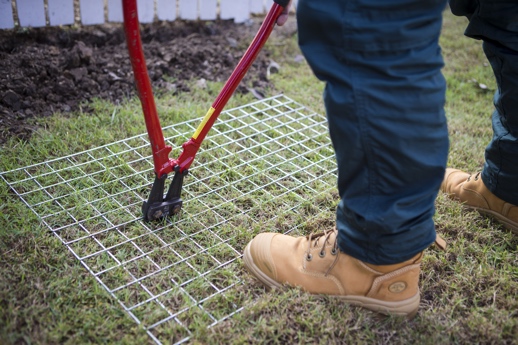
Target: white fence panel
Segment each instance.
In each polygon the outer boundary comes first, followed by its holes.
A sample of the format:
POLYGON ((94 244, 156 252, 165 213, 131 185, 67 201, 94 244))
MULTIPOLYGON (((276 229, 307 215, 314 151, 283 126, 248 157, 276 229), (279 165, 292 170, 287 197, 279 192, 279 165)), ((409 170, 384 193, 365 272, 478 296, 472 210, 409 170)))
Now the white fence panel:
POLYGON ((194 20, 198 19, 198 1, 196 0, 180 0, 179 5, 179 14, 180 18, 187 20, 194 20))
POLYGON ((48 9, 49 21, 51 26, 58 25, 67 25, 74 24, 75 20, 74 15, 74 4, 73 0, 48 0, 48 9))
POLYGON ((249 18, 250 10, 250 3, 247 1, 223 0, 220 0, 220 15, 221 19, 234 19, 235 22, 240 23, 245 21, 249 18))
POLYGON ((122 22, 123 20, 122 1, 120 0, 108 0, 108 21, 111 22, 122 22))
POLYGON ((0 29, 10 29, 14 27, 14 20, 12 11, 12 7, 11 0, 0 0, 0 29))
POLYGON ((87 0, 89 1, 81 0, 80 5, 81 21, 83 25, 89 25, 102 24, 105 22, 104 17, 104 0, 87 0))
POLYGON ((138 0, 137 3, 137 8, 139 20, 142 23, 150 23, 154 21, 154 0, 138 0))
MULTIPOLYGON (((244 22, 249 18, 251 13, 260 14, 270 10, 274 0, 137 0, 140 23, 150 23, 157 19, 171 21, 180 18, 187 20, 214 20, 220 18, 225 20, 232 19, 238 23, 244 22)), ((47 6, 49 25, 53 26, 74 24, 75 18, 74 6, 76 0, 0 0, 0 29, 10 29, 18 25, 22 27, 38 27, 47 26, 45 4, 47 6), (12 5, 15 1, 18 20, 16 23, 12 5)), ((122 0, 79 0, 80 24, 87 25, 102 24, 106 22, 123 22, 122 0), (104 16, 107 9, 107 18, 104 16)), ((293 0, 294 6, 299 1, 293 0)))
POLYGON ((157 0, 157 16, 159 20, 167 20, 172 21, 176 19, 177 15, 176 0, 157 0))
POLYGON ((41 27, 46 25, 46 19, 44 5, 44 1, 22 0, 17 0, 17 9, 20 25, 20 26, 25 27, 41 27))
POLYGON ((232 0, 220 0, 220 18, 225 20, 233 18, 234 10, 234 1, 232 0))
POLYGON ((213 20, 217 19, 217 0, 200 0, 200 19, 203 20, 213 20))
POLYGON ((235 5, 235 10, 234 21, 237 23, 242 23, 249 19, 250 17, 250 3, 247 1, 238 1, 235 5))
POLYGON ((250 12, 253 13, 264 13, 265 11, 264 0, 249 0, 250 4, 250 12))

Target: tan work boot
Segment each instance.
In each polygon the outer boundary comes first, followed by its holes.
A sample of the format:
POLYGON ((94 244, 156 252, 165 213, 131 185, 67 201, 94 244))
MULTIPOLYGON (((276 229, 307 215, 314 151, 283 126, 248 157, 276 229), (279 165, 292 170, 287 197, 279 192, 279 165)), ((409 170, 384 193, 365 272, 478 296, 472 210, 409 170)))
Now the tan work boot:
POLYGON ((465 207, 476 210, 482 214, 490 216, 495 218, 507 228, 513 232, 518 234, 518 207, 512 204, 508 203, 494 195, 484 184, 479 173, 473 176, 460 170, 447 168, 444 179, 441 185, 441 191, 448 193, 450 197, 463 203, 465 207))
POLYGON ((268 287, 279 287, 283 284, 300 287, 307 292, 314 294, 323 294, 337 297, 351 304, 379 312, 406 316, 410 318, 414 316, 418 310, 420 299, 420 293, 418 285, 422 252, 407 261, 397 264, 379 266, 365 263, 340 251, 337 245, 337 230, 330 230, 320 234, 303 237, 295 237, 274 233, 262 233, 258 235, 246 246, 244 254, 244 263, 248 270, 264 284, 268 287))

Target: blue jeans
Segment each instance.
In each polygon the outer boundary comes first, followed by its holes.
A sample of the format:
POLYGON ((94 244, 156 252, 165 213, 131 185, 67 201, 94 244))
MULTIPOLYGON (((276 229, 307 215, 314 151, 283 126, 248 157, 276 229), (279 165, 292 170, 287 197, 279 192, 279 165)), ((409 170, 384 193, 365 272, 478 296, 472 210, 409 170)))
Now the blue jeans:
POLYGON ((338 189, 341 200, 337 210, 338 243, 341 250, 362 261, 374 264, 394 264, 409 259, 430 245, 436 237, 433 219, 435 199, 444 175, 448 151, 448 135, 444 108, 446 84, 441 72, 443 62, 438 42, 446 0, 299 0, 297 15, 300 47, 316 76, 326 82, 324 97, 330 133, 338 165, 338 189))
POLYGON ((484 51, 493 69, 498 87, 494 97, 495 110, 492 116, 493 137, 486 149, 485 156, 486 161, 482 173, 482 179, 484 183, 495 195, 508 202, 518 206, 518 3, 513 0, 480 0, 476 1, 464 0, 450 0, 452 12, 457 15, 467 16, 470 20, 465 32, 467 36, 484 41, 483 45, 484 51))

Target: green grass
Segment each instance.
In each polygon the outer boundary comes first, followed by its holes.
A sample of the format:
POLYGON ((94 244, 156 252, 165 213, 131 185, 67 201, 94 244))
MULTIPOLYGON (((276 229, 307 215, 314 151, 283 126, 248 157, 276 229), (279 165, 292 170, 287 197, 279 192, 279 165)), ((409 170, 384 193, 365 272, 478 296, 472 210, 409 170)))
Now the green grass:
MULTIPOLYGON (((422 303, 418 316, 412 321, 382 317, 328 298, 310 296, 296 289, 282 288, 269 293, 246 273, 240 260, 207 278, 221 287, 232 282, 236 274, 245 282, 222 296, 208 301, 202 307, 222 316, 233 309, 232 304, 245 305, 245 310, 213 328, 205 328, 211 322, 197 309, 191 309, 178 317, 188 323, 194 343, 267 343, 271 344, 318 343, 369 344, 375 343, 422 344, 512 344, 518 342, 518 303, 516 299, 518 288, 518 237, 503 230, 498 224, 475 213, 463 211, 459 205, 441 195, 437 199, 436 227, 449 243, 447 252, 428 250, 423 263, 421 279, 422 303)), ((28 343, 51 344, 114 343, 143 344, 152 342, 146 333, 133 321, 74 257, 7 188, 4 182, 0 185, 0 344, 28 343)), ((463 37, 466 19, 454 17, 446 11, 441 43, 446 63, 444 73, 448 83, 447 104, 451 145, 449 165, 473 172, 481 170, 485 148, 491 137, 492 95, 496 87, 492 73, 483 54, 480 42, 463 37), (488 90, 480 89, 479 83, 487 84, 488 90)), ((92 103, 96 115, 55 116, 41 121, 42 128, 27 142, 10 141, 0 152, 0 172, 96 147, 145 132, 139 102, 133 100, 120 106, 97 100, 92 103)), ((292 27, 278 29, 266 46, 273 59, 281 65, 280 73, 272 76, 273 85, 270 96, 280 92, 320 113, 324 113, 321 97, 323 85, 314 78, 308 66, 293 60, 299 53, 292 27)), ((193 92, 172 97, 163 94, 156 98, 163 126, 203 116, 221 87, 222 83, 208 83, 208 89, 191 88, 193 92)), ((251 206, 258 223, 250 225, 237 217, 231 226, 223 227, 220 233, 231 236, 234 248, 243 247, 267 222, 280 205, 252 198, 244 198, 222 210, 230 217, 240 208, 251 206)), ((308 213, 317 212, 319 207, 325 212, 303 224, 305 232, 331 225, 337 195, 330 193, 302 205, 308 213)), ((176 341, 187 334, 173 323, 167 323, 156 329, 161 339, 176 341)), ((172 290, 160 298, 162 303, 182 309, 190 303, 180 291, 172 290)), ((285 214, 274 222, 279 232, 301 222, 301 215, 285 214)), ((122 302, 143 300, 140 290, 129 287, 117 291, 116 295, 122 302)), ((140 319, 150 323, 164 316, 145 305, 133 311, 140 319)), ((211 292, 205 280, 198 279, 186 285, 186 291, 201 294, 211 292)), ((176 256, 166 248, 153 253, 153 260, 174 261, 176 256)), ((232 97, 226 109, 254 101, 251 95, 232 97)), ((86 263, 92 268, 105 269, 110 260, 100 256, 86 263)), ((126 278, 123 271, 111 270, 106 280, 116 283, 126 278)), ((150 285, 161 292, 169 277, 158 275, 150 285)), ((175 278, 187 280, 195 276, 185 264, 185 269, 176 271, 175 278)), ((135 274, 144 274, 153 269, 141 262, 129 269, 135 274)), ((298 199, 279 190, 278 202, 289 204, 298 199)), ((230 169, 217 178, 226 181, 235 180, 237 175, 230 169)), ((226 257, 225 247, 216 245, 210 255, 226 257)), ((98 239, 105 244, 115 243, 120 240, 108 234, 98 239)), ((210 237, 194 234, 208 246, 215 244, 210 237)), ((178 250, 196 252, 179 241, 178 250)), ((116 253, 122 258, 134 255, 129 250, 116 253)), ((84 245, 75 249, 87 253, 94 249, 84 245)), ((137 236, 138 229, 129 227, 125 232, 137 236)), ((99 172, 101 178, 111 179, 108 172, 99 172)), ((193 202, 193 212, 204 206, 193 202)), ((191 262, 204 268, 209 263, 191 262)), ((215 222, 208 214, 204 222, 215 222)), ((219 183, 215 176, 210 183, 219 183)))

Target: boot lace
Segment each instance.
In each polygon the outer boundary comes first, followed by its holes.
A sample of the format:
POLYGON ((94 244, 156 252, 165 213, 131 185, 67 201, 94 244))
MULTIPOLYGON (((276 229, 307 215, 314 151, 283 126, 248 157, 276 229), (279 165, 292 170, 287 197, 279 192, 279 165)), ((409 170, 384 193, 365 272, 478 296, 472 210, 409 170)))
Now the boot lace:
POLYGON ((319 257, 324 258, 327 254, 326 249, 327 245, 331 247, 330 254, 336 257, 332 264, 326 272, 325 275, 329 273, 336 263, 338 258, 337 253, 338 255, 339 250, 337 241, 337 237, 336 235, 332 244, 330 240, 331 235, 336 233, 336 229, 331 229, 318 234, 312 233, 307 236, 308 242, 308 248, 306 252, 305 259, 310 262, 313 258, 313 256, 311 253, 311 249, 320 246, 319 257))
MULTIPOLYGON (((478 181, 478 180, 480 177, 481 172, 478 172, 474 177, 474 181, 478 181)), ((466 182, 469 182, 471 179, 472 175, 471 173, 466 182)))

